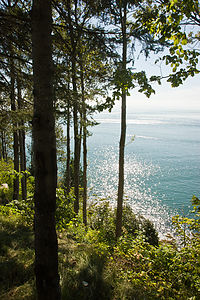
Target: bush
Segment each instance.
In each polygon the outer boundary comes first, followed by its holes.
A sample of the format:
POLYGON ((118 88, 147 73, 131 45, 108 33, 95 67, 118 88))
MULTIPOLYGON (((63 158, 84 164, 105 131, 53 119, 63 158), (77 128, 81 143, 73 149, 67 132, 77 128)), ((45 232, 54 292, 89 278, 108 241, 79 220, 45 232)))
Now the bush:
POLYGON ((75 200, 73 190, 70 191, 69 195, 66 195, 64 189, 58 188, 56 192, 57 199, 56 202, 56 207, 57 205, 55 217, 56 219, 56 225, 57 229, 61 230, 67 228, 68 224, 72 219, 74 216, 74 210, 73 208, 74 198, 75 200))
MULTIPOLYGON (((89 226, 93 229, 98 230, 99 234, 98 235, 101 241, 103 241, 113 247, 116 241, 115 237, 116 217, 116 209, 112 208, 107 200, 103 199, 90 205, 88 209, 88 222, 89 226)), ((157 247, 158 243, 158 234, 156 231, 152 222, 140 216, 136 216, 130 206, 126 205, 123 209, 122 231, 122 235, 129 235, 135 237, 140 234, 144 235, 145 241, 157 247)))
POLYGON ((115 243, 115 214, 108 201, 104 199, 102 199, 97 202, 95 202, 90 205, 88 209, 88 225, 92 228, 90 229, 96 230, 100 233, 98 235, 101 242, 102 241, 103 241, 111 246, 115 243))
POLYGON ((11 176, 14 167, 13 166, 13 162, 10 160, 7 161, 7 162, 2 159, 1 161, 0 159, 0 186, 5 183, 8 184, 8 189, 0 189, 0 204, 5 204, 12 200, 13 190, 13 179, 11 176))
MULTIPOLYGON (((9 216, 10 215, 19 215, 21 216, 24 223, 25 224, 29 226, 32 226, 34 221, 34 202, 33 195, 30 194, 26 201, 22 199, 17 200, 13 200, 6 204, 7 205, 2 205, 0 206, 0 210, 1 214, 9 216)), ((57 197, 56 201, 57 207, 55 216, 56 220, 56 228, 59 230, 66 229, 70 221, 74 217, 74 213, 73 206, 74 196, 73 192, 66 196, 64 190, 60 188, 61 189, 57 189, 57 197)))

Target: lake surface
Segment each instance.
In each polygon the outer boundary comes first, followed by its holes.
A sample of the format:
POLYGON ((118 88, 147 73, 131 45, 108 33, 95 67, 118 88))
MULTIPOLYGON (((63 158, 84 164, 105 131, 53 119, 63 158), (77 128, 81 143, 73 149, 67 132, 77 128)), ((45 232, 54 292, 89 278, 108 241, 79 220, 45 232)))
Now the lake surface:
MULTIPOLYGON (((200 196, 200 112, 189 112, 141 113, 127 114, 127 134, 125 156, 125 198, 134 209, 134 211, 147 217, 153 221, 160 234, 163 235, 170 231, 171 221, 172 216, 177 214, 188 215, 191 208, 190 201, 193 195, 200 196), (135 136, 134 141, 131 140, 135 136)), ((118 154, 120 131, 120 117, 119 113, 102 113, 95 118, 100 124, 90 129, 93 134, 88 140, 88 169, 89 191, 91 198, 94 193, 102 198, 108 198, 112 204, 116 205, 118 177, 118 154)))

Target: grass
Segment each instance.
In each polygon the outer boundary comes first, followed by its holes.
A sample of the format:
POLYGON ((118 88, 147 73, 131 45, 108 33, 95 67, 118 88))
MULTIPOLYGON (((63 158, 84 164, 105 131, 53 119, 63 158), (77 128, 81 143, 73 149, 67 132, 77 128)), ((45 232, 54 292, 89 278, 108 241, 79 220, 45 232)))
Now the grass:
MULTIPOLYGON (((0 216, 0 270, 0 300, 30 300, 35 299, 36 296, 34 280, 34 264, 33 233, 31 229, 23 225, 19 217, 15 216, 11 217, 0 216)), ((58 241, 59 243, 59 266, 60 280, 62 291, 62 299, 77 299, 88 300, 93 299, 97 300, 110 299, 110 294, 111 288, 107 282, 104 275, 105 257, 97 255, 91 245, 81 244, 67 238, 65 233, 59 235, 58 241)))
POLYGON ((33 234, 30 229, 26 227, 21 223, 19 218, 14 216, 7 218, 9 217, 0 216, 0 271, 0 299, 10 300, 13 299, 17 300, 20 299, 34 299, 34 292, 33 265, 34 261, 33 240, 33 234))
MULTIPOLYGON (((113 248, 107 249, 97 237, 98 230, 93 232, 88 231, 89 236, 82 235, 82 224, 77 235, 72 238, 72 229, 58 234, 59 253, 58 251, 60 280, 62 295, 62 300, 139 300, 147 299, 152 300, 200 299, 200 249, 198 240, 195 241, 194 248, 192 245, 179 250, 174 247, 165 243, 155 247, 146 242, 140 237, 132 239, 130 236, 126 236, 119 241, 113 248), (78 237, 81 235, 82 239, 78 237)), ((0 216, 0 300, 31 300, 36 299, 35 283, 34 278, 34 254, 33 243, 34 239, 32 230, 28 227, 24 226, 19 216, 0 216)))

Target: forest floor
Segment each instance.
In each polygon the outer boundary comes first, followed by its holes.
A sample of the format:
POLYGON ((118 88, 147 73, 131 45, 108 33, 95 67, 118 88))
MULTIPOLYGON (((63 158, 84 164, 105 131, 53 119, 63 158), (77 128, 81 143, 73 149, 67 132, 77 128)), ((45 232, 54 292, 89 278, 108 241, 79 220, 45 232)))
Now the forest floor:
MULTIPOLYGON (((14 216, 10 218, 0 215, 0 296, 0 300, 29 300, 36 299, 35 283, 34 276, 34 237, 33 232, 30 228, 23 225, 18 217, 14 216)), ((66 232, 58 235, 59 251, 59 265, 60 281, 62 288, 62 299, 96 299, 109 299, 109 288, 102 275, 104 263, 104 258, 97 255, 95 253, 89 245, 78 243, 66 236, 66 232)))
POLYGON ((33 295, 34 278, 33 275, 34 253, 33 246, 33 233, 30 229, 26 227, 21 223, 19 221, 18 217, 9 218, 2 216, 0 216, 0 282, 0 300, 9 300, 13 299, 17 300, 24 299, 35 299, 35 295, 33 295))
MULTIPOLYGON (((127 235, 119 240, 116 244, 106 243, 105 238, 101 231, 90 229, 86 232, 82 224, 78 226, 76 222, 74 225, 64 230, 58 232, 58 250, 59 270, 62 300, 142 300, 146 299, 151 300, 163 300, 167 299, 172 300, 182 300, 189 299, 196 300, 200 299, 200 241, 198 235, 185 246, 180 249, 173 244, 159 242, 159 246, 154 246, 144 241, 144 236, 139 236, 134 238, 127 235)), ((30 226, 25 226, 22 218, 16 215, 4 216, 0 215, 0 300, 32 300, 36 299, 36 294, 34 272, 34 236, 33 231, 30 226)), ((110 233, 110 228, 105 232, 110 233)))

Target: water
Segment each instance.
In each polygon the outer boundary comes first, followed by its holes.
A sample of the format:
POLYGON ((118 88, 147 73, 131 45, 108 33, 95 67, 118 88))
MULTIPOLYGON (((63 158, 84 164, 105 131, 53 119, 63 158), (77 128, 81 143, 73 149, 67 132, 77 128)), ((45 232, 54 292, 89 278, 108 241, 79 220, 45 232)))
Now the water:
MULTIPOLYGON (((125 198, 133 208, 136 213, 139 213, 152 220, 162 236, 171 232, 171 217, 177 214, 188 215, 191 208, 190 200, 194 194, 198 197, 200 194, 200 113, 196 112, 189 112, 175 113, 171 112, 166 114, 158 113, 157 114, 147 113, 127 114, 127 134, 125 156, 125 198), (135 136, 134 142, 131 140, 135 136)), ((88 158, 89 162, 88 173, 90 196, 94 194, 102 198, 108 198, 112 204, 116 205, 118 177, 118 153, 120 130, 120 118, 119 113, 104 113, 95 118, 101 124, 91 129, 92 135, 88 140, 88 158)))

